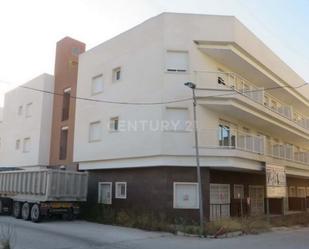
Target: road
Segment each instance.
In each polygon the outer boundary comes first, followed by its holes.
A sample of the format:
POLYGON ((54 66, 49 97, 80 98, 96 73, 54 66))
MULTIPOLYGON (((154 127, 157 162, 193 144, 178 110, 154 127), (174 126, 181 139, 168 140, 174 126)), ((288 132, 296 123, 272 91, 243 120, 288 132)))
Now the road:
POLYGON ((167 249, 219 249, 223 248, 228 249, 237 249, 241 248, 252 249, 290 249, 294 248, 301 249, 307 249, 309 242, 309 228, 305 228, 272 232, 256 235, 244 236, 226 239, 205 239, 177 236, 166 233, 148 232, 134 229, 105 225, 96 224, 82 221, 67 222, 57 221, 53 221, 37 224, 2 216, 0 219, 0 226, 11 226, 13 231, 13 249, 100 249, 167 249))

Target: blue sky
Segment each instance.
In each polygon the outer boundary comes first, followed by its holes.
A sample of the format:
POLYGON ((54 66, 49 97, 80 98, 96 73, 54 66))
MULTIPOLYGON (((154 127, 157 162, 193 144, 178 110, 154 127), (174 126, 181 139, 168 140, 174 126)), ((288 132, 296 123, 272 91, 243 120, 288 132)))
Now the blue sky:
POLYGON ((83 0, 11 0, 0 2, 0 28, 1 32, 0 47, 0 105, 3 100, 3 93, 9 89, 27 81, 43 72, 53 73, 55 46, 56 41, 67 35, 85 42, 88 49, 136 25, 149 18, 162 12, 177 12, 228 15, 234 15, 241 21, 281 58, 307 81, 309 81, 309 34, 308 30, 309 22, 309 1, 305 0, 198 0, 83 0))

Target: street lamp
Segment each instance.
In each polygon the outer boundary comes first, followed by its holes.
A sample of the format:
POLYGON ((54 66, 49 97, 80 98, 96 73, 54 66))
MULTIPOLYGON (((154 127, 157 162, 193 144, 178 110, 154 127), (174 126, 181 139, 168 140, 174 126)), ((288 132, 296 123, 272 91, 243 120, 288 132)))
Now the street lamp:
POLYGON ((203 204, 202 188, 201 179, 200 162, 199 153, 199 149, 197 125, 196 105, 197 105, 195 90, 197 85, 191 82, 186 82, 184 85, 192 89, 193 99, 193 108, 194 122, 194 126, 195 146, 196 157, 197 171, 197 179, 198 183, 199 199, 199 204, 200 232, 203 233, 204 229, 204 223, 203 204))

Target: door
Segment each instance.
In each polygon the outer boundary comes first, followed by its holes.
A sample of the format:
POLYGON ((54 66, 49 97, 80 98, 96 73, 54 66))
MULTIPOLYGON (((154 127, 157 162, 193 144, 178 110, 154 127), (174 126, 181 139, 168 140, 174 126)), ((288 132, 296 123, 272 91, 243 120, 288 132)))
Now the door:
POLYGON ((250 214, 253 215, 261 215, 265 213, 264 206, 264 186, 249 186, 250 207, 250 214))
POLYGON ((112 204, 112 183, 110 182, 99 182, 98 189, 98 203, 105 204, 112 204))
POLYGON ((210 184, 210 220, 216 220, 222 218, 226 218, 230 217, 230 185, 228 184, 210 184))

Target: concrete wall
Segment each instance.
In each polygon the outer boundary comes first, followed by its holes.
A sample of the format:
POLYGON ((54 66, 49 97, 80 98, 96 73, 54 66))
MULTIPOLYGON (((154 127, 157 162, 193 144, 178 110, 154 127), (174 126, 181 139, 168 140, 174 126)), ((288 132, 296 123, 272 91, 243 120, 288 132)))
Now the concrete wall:
POLYGON ((43 74, 21 86, 37 89, 40 91, 38 91, 22 88, 17 88, 9 92, 5 95, 5 99, 3 115, 3 121, 1 125, 1 140, 0 163, 3 166, 26 166, 49 165, 49 153, 51 134, 51 117, 53 98, 53 94, 44 93, 39 90, 53 92, 54 88, 54 80, 53 76, 47 74, 43 74), (31 138, 30 152, 23 152, 23 145, 25 138, 31 138), (32 102, 31 111, 31 117, 26 117, 26 105, 32 102), (16 148, 16 140, 20 139, 20 146, 18 150, 16 148), (21 105, 23 108, 21 115, 18 114, 18 110, 21 105))
MULTIPOLYGON (((203 51, 196 45, 195 41, 218 42, 222 44, 231 43, 240 47, 244 57, 250 58, 254 67, 275 82, 274 78, 284 84, 292 84, 303 80, 290 69, 257 38, 233 17, 198 15, 176 14, 166 13, 153 18, 138 26, 84 53, 80 57, 78 78, 77 95, 86 98, 94 98, 97 102, 79 100, 76 105, 74 161, 79 162, 81 169, 93 169, 168 165, 175 166, 179 165, 194 166, 194 141, 192 132, 181 132, 153 131, 149 130, 134 132, 130 131, 110 132, 108 128, 110 118, 116 116, 123 121, 134 121, 147 120, 148 122, 165 120, 166 114, 166 108, 172 107, 181 108, 187 108, 189 112, 189 120, 193 119, 191 101, 146 106, 134 105, 121 105, 105 103, 104 101, 139 102, 158 102, 191 98, 191 90, 184 86, 184 82, 196 80, 195 70, 216 71, 220 68, 228 72, 232 71, 228 66, 220 63, 203 51), (189 70, 183 73, 165 72, 166 50, 187 51, 189 56, 189 70), (102 140, 95 142, 89 142, 89 123, 101 120, 102 128, 102 140), (91 78, 103 73, 104 83, 104 91, 100 94, 91 97, 91 78), (122 70, 122 80, 116 83, 112 81, 112 69, 120 66, 122 70), (270 71, 275 62, 277 69, 270 71)), ((228 117, 224 114, 199 106, 198 110, 199 128, 203 130, 208 129, 214 131, 211 135, 201 132, 200 137, 201 146, 210 140, 214 143, 217 138, 217 129, 220 118, 229 118, 234 121, 232 112, 228 117)), ((202 151, 202 166, 209 166, 207 154, 202 151)), ((250 130, 267 133, 267 125, 262 130, 250 125, 250 130)), ((246 119, 235 121, 241 126, 246 124, 246 119)), ((251 162, 258 168, 260 163, 255 160, 251 162)), ((204 82, 200 87, 208 87, 208 83, 204 82)), ((290 90, 300 98, 295 90, 290 90)), ((264 82, 266 88, 269 82, 264 82)), ((293 102, 293 96, 288 100, 293 102)))

